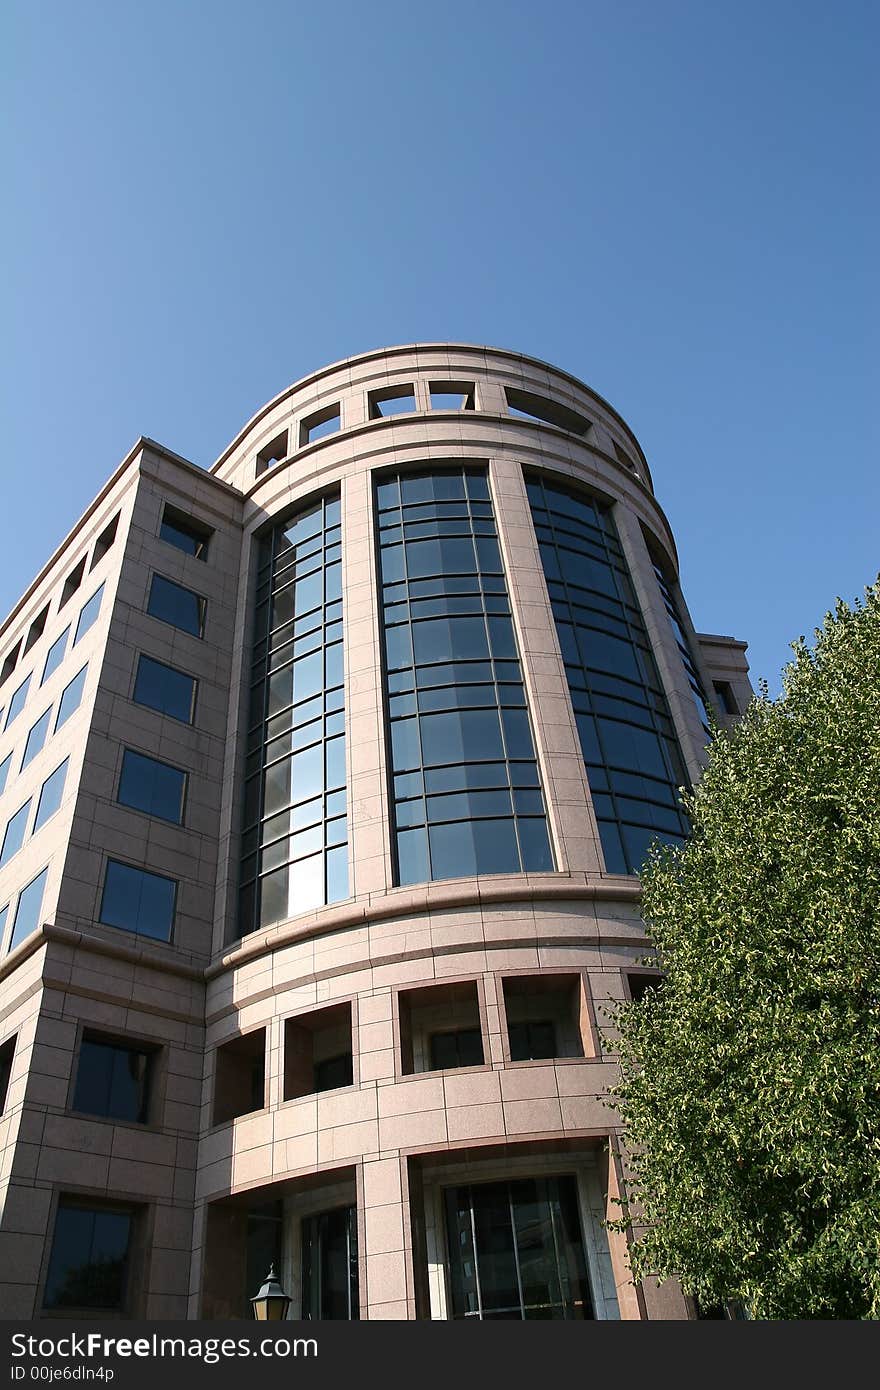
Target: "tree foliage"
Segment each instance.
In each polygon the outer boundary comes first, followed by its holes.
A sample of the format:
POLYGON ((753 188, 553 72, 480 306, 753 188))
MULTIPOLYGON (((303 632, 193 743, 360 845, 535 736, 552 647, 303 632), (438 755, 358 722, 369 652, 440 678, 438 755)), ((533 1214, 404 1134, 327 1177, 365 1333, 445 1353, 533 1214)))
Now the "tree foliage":
POLYGON ((675 1275, 703 1303, 741 1298, 758 1318, 877 1318, 880 1314, 880 581, 852 609, 840 600, 809 646, 800 638, 775 702, 764 687, 736 729, 714 733, 707 770, 687 804, 694 832, 687 846, 653 852, 643 876, 645 920, 665 973, 664 984, 619 1012, 621 1079, 614 1098, 625 1125, 632 1196, 648 1228, 632 1249, 633 1274, 675 1275))

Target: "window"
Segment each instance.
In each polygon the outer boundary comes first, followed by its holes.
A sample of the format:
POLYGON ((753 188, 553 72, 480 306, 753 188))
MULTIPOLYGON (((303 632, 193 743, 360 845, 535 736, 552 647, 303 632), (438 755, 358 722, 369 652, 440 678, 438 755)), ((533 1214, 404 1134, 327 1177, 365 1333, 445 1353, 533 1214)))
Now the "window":
POLYGON ((36 833, 50 818, 58 810, 62 799, 67 769, 69 760, 65 759, 63 763, 46 779, 41 789, 32 833, 36 833))
POLYGON ((89 568, 90 572, 97 566, 112 546, 115 540, 119 521, 119 514, 117 514, 99 535, 95 543, 89 568))
POLYGON ((171 940, 175 908, 177 885, 175 880, 110 859, 107 865, 99 922, 133 933, 167 942, 171 940))
POLYGON ((64 657, 70 630, 69 626, 56 640, 48 651, 40 684, 45 683, 61 663, 64 657))
POLYGON ((444 1192, 450 1280, 451 1314, 452 1319, 532 1320, 592 1319, 594 1315, 579 1212, 576 1180, 572 1175, 467 1185, 449 1188, 444 1192))
MULTIPOLYGON (((0 1115, 4 1114, 15 1051, 16 1037, 14 1036, 0 1044, 0 1115)), ((0 925, 0 938, 2 938, 2 925, 0 925)))
POLYGON ((616 441, 612 441, 615 453, 618 460, 621 464, 634 474, 638 475, 638 471, 635 464, 629 455, 616 441))
POLYGON ((724 713, 735 717, 738 713, 738 709, 731 683, 724 681, 713 681, 713 687, 718 701, 724 713))
POLYGON ((12 752, 0 763, 0 796, 4 792, 12 757, 12 752))
POLYGON ((80 586, 85 572, 86 559, 84 555, 81 560, 69 574, 64 583, 59 604, 59 611, 63 608, 80 586))
POLYGON ((198 637, 203 635, 206 601, 194 592, 158 574, 153 576, 147 609, 151 616, 198 637))
POLYGON ((181 671, 163 664, 145 655, 140 655, 133 697, 134 702, 187 723, 193 723, 196 693, 196 681, 181 671))
POLYGON ((243 819, 240 918, 241 934, 266 927, 317 906, 341 900, 349 896, 347 823, 340 498, 333 494, 300 509, 270 531, 259 544, 257 601, 243 819))
POLYGON ((710 736, 710 707, 686 633, 673 581, 667 577, 660 565, 655 561, 653 565, 654 571, 676 643, 697 713, 706 735, 710 736))
POLYGON ((55 723, 55 733, 59 730, 67 720, 77 709, 81 701, 88 666, 84 666, 65 688, 62 694, 55 723))
POLYGON ((309 416, 301 421, 299 429, 299 442, 301 447, 311 444, 322 438, 338 431, 341 426, 340 404, 337 402, 309 416))
POLYGON ((82 608, 76 627, 73 645, 77 644, 80 639, 85 635, 97 619, 100 611, 104 587, 103 583, 82 608))
POLYGON ((677 738, 611 512, 585 495, 538 478, 528 478, 527 489, 600 834, 606 869, 609 873, 637 874, 652 840, 681 844, 690 830, 676 791, 687 780, 677 738))
POLYGON ((510 1059, 514 1062, 550 1059, 560 1057, 581 1057, 585 1055, 584 1038, 591 1036, 587 1003, 580 975, 547 973, 539 976, 527 975, 508 977, 503 980, 503 997, 507 1024, 510 1059))
POLYGON ((124 753, 117 800, 122 804, 176 824, 182 823, 187 776, 184 771, 127 748, 124 753))
POLYGON ((526 699, 486 472, 478 467, 461 468, 383 476, 376 489, 382 583, 383 627, 395 814, 397 877, 400 884, 470 875, 553 869, 553 863, 526 699))
POLYGON ((229 1122, 243 1115, 265 1108, 265 1064, 266 1030, 262 1028, 227 1042, 216 1048, 213 1122, 215 1126, 229 1122))
POLYGON ((302 1320, 355 1320, 359 1319, 357 1217, 356 1206, 343 1206, 305 1218, 302 1223, 302 1320))
POLYGON ((288 432, 285 430, 274 438, 271 442, 258 452, 256 459, 256 475, 258 476, 269 469, 276 463, 283 461, 288 455, 288 432))
POLYGON ((0 685, 12 674, 17 664, 21 650, 21 640, 19 640, 7 655, 0 669, 0 685))
POLYGON ((10 952, 38 928, 43 896, 48 870, 44 869, 21 893, 19 897, 9 947, 10 952))
POLYGON ((0 868, 4 867, 19 850, 23 843, 31 803, 29 799, 9 820, 6 827, 0 852, 0 868))
POLYGON ((126 1122, 146 1124, 149 1117, 150 1083, 154 1050, 87 1031, 82 1038, 73 1101, 73 1111, 126 1122))
POLYGON ((353 1084, 352 1019, 350 1002, 320 1009, 286 1020, 284 1031, 284 1100, 353 1084))
POLYGON ((24 646, 24 653, 28 652, 44 633, 50 609, 48 603, 32 622, 24 646))
POLYGON ((8 729, 23 709, 26 701, 31 678, 30 673, 14 693, 10 702, 7 715, 6 722, 4 727, 8 729))
POLYGON ((630 997, 635 1003, 643 1000, 648 993, 660 987, 663 981, 663 976, 661 972, 638 971, 636 972, 627 972, 626 979, 630 997))
POLYGON ((94 1203, 86 1204, 75 1199, 62 1197, 59 1201, 43 1304, 45 1309, 81 1308, 121 1311, 125 1308, 135 1209, 94 1203))
POLYGON ((203 561, 207 560, 209 540, 214 533, 212 528, 166 504, 164 508, 159 534, 161 539, 185 553, 203 561))
POLYGON ((511 414, 551 425, 582 437, 587 433, 591 426, 591 422, 567 407, 549 399, 524 391, 509 388, 505 388, 508 407, 511 414))
POLYGON ((484 1053, 478 991, 475 980, 434 985, 400 991, 398 998, 400 1028, 401 1068, 404 1075, 451 1068, 483 1065, 484 1053))
POLYGON ((474 384, 466 382, 440 381, 429 383, 430 404, 432 410, 471 410, 475 409, 474 384))
POLYGON ((395 415, 414 412, 416 408, 414 387, 410 384, 383 388, 368 393, 368 417, 372 419, 387 418, 395 415))
POLYGON ((21 764, 21 771, 40 752, 44 745, 51 717, 51 706, 40 717, 29 731, 21 764))

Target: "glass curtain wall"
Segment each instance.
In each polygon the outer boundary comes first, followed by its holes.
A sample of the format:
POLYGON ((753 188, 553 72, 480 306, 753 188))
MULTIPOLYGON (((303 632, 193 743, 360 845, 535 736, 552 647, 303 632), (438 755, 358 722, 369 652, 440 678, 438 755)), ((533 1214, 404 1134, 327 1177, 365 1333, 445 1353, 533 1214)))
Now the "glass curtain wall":
POLYGON ((554 869, 543 799, 486 470, 477 466, 384 476, 376 487, 398 883, 407 884, 468 875, 554 869))
POLYGON ((702 725, 707 737, 711 737, 710 720, 710 706, 702 683, 700 679, 690 646, 681 621, 679 608, 675 596, 673 583, 669 581, 661 567, 652 559, 653 567, 676 642, 684 667, 695 705, 702 725))
POLYGON ((676 788, 686 782, 686 775, 670 714, 610 511, 585 496, 540 478, 529 478, 527 488, 585 762, 607 870, 613 873, 638 873, 652 839, 681 844, 690 829, 680 805, 676 788))
POLYGON ((257 605, 243 821, 240 927, 241 935, 348 896, 340 501, 337 495, 321 498, 274 528, 259 543, 257 605))
POLYGON ((468 1185, 445 1190, 452 1318, 488 1320, 584 1320, 594 1316, 578 1209, 577 1184, 573 1175, 468 1185))

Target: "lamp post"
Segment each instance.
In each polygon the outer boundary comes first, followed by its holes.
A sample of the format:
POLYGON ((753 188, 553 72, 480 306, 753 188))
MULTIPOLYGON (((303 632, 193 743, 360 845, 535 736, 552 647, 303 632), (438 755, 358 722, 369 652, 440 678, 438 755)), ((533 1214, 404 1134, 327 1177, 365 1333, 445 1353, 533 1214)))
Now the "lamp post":
POLYGON ((278 1280, 273 1262, 265 1280, 258 1292, 251 1300, 256 1320, 284 1320, 291 1301, 278 1280))

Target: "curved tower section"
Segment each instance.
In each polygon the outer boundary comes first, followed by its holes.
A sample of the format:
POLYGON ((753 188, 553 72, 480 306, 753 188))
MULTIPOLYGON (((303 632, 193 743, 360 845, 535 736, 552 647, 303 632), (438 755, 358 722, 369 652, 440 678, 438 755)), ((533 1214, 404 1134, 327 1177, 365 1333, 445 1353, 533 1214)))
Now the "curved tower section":
POLYGON ((447 344, 392 349, 351 358, 294 385, 259 412, 214 466, 213 475, 244 495, 242 564, 235 644, 243 679, 231 693, 220 841, 229 846, 206 982, 206 1066, 198 1183, 200 1238, 190 1315, 231 1316, 274 1258, 293 1299, 293 1316, 386 1318, 602 1318, 686 1315, 676 1292, 631 1287, 623 1239, 604 1230, 621 1179, 613 1113, 602 1100, 615 1066, 602 1045, 609 1005, 646 985, 637 870, 653 837, 680 841, 688 831, 675 789, 699 775, 710 698, 732 713, 745 679, 739 646, 695 635, 677 586, 675 546, 636 436, 606 401, 563 371, 510 352, 447 344))

